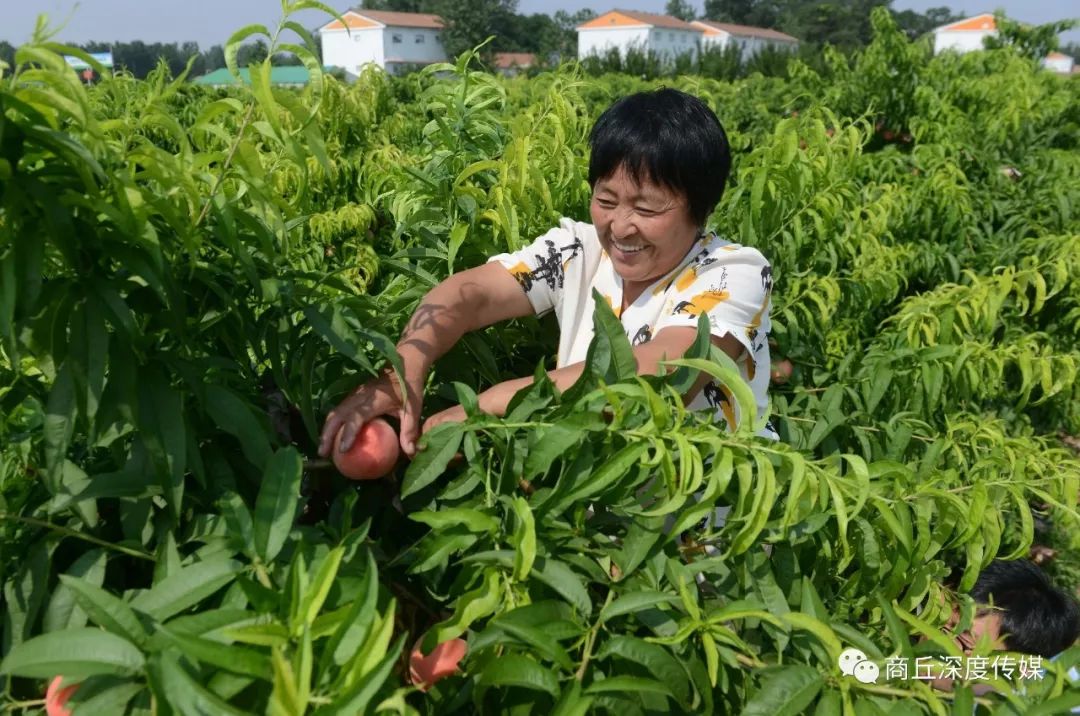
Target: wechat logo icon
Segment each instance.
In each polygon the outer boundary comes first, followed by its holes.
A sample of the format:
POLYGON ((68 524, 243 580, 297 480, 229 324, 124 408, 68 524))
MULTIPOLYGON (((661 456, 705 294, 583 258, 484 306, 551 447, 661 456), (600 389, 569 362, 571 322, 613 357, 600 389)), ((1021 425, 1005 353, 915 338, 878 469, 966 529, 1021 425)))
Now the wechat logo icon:
POLYGON ((878 665, 868 660, 864 652, 854 648, 848 648, 842 652, 838 660, 838 665, 844 675, 855 677, 860 683, 867 684, 876 683, 880 673, 878 665))

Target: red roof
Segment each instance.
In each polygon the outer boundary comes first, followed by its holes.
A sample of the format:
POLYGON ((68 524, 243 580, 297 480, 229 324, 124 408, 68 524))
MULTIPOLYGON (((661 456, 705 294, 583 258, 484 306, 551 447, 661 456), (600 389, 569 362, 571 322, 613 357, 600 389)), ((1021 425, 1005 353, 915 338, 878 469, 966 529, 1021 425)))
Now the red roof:
POLYGON ((977 32, 986 31, 996 31, 996 21, 993 14, 985 13, 960 20, 939 27, 934 31, 973 31, 977 32))
POLYGON ((536 64, 536 55, 533 53, 518 53, 504 52, 494 54, 494 67, 498 69, 509 69, 515 67, 526 68, 531 67, 536 64))
POLYGON ((625 21, 617 21, 609 22, 604 19, 610 16, 622 16, 638 23, 649 26, 690 31, 701 31, 689 23, 672 16, 641 12, 616 9, 577 26, 577 29, 592 29, 605 28, 613 25, 618 26, 626 26, 625 21))
MULTIPOLYGON (((391 27, 401 27, 431 29, 443 29, 445 24, 441 17, 433 14, 415 13, 361 9, 348 11, 342 14, 348 26, 354 29, 368 25, 365 20, 391 27)), ((338 30, 345 29, 341 22, 334 20, 323 27, 322 30, 338 30)))
MULTIPOLYGON (((743 37, 754 37, 786 42, 798 42, 797 38, 773 29, 756 27, 729 23, 725 23, 709 20, 695 21, 695 24, 714 30, 725 32, 732 36, 743 37)), ((706 34, 715 34, 706 30, 706 34)))

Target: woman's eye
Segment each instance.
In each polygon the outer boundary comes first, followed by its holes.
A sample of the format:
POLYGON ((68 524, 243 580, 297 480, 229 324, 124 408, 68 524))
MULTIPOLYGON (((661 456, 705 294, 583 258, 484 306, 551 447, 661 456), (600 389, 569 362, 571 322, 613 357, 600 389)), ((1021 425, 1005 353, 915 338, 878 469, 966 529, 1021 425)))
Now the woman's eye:
POLYGON ((655 214, 659 213, 654 210, 644 207, 636 207, 635 210, 639 215, 647 217, 657 215, 655 214))
POLYGON ((605 209, 612 209, 615 207, 615 203, 607 200, 599 199, 595 199, 596 203, 601 207, 605 209))

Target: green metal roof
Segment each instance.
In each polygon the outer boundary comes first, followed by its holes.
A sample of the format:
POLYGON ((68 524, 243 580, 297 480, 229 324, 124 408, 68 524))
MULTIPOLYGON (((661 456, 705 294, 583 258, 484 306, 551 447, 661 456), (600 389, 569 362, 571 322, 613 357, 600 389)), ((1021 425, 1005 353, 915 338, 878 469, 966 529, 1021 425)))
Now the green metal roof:
MULTIPOLYGON (((271 84, 280 85, 306 85, 309 80, 309 73, 305 66, 282 66, 280 67, 272 67, 270 75, 271 84)), ((193 80, 195 84, 216 86, 223 85, 236 85, 236 79, 227 68, 221 68, 193 80)), ((250 70, 242 67, 239 71, 245 84, 250 84, 250 70)))

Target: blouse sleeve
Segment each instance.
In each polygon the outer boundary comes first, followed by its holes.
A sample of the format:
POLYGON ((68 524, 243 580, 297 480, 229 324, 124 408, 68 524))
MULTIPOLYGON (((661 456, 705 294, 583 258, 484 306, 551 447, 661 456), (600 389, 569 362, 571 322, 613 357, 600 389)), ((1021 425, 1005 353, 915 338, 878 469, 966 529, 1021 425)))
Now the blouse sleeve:
POLYGON ((524 291, 537 315, 542 315, 552 310, 560 303, 565 286, 565 275, 568 268, 574 261, 583 261, 584 249, 582 239, 575 230, 575 222, 569 219, 562 219, 559 225, 541 236, 528 246, 516 252, 499 254, 488 259, 489 263, 498 262, 510 271, 524 291))
POLYGON ((754 359, 765 341, 770 328, 769 313, 771 301, 772 275, 770 264, 758 250, 747 247, 728 245, 703 254, 676 279, 657 326, 657 331, 668 326, 697 326, 699 315, 704 312, 709 318, 712 336, 723 337, 726 333, 734 336, 754 359))

